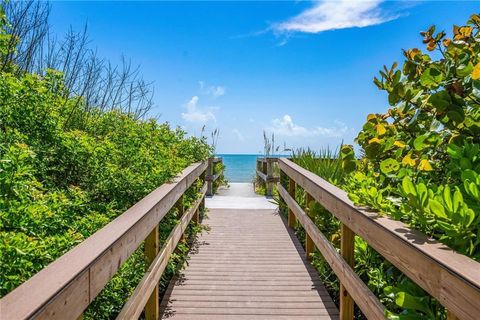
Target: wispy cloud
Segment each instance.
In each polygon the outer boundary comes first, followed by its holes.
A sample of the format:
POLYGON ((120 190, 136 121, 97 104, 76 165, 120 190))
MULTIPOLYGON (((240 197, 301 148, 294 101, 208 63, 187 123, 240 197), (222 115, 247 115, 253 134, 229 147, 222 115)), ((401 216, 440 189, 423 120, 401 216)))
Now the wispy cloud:
POLYGON ((297 32, 308 33, 319 33, 324 31, 349 28, 358 27, 358 28, 381 24, 398 18, 400 14, 391 13, 387 12, 381 8, 382 0, 372 0, 368 1, 360 0, 353 1, 349 0, 327 1, 317 1, 309 8, 302 12, 298 15, 285 21, 273 25, 274 31, 281 33, 293 33, 297 32))
POLYGON ((210 107, 202 108, 197 104, 199 100, 198 96, 193 96, 183 108, 186 108, 186 112, 180 114, 185 121, 193 123, 199 123, 204 124, 210 121, 217 121, 213 111, 217 108, 210 107))
POLYGON ((339 121, 334 121, 334 125, 330 127, 321 127, 307 128, 297 124, 293 122, 291 116, 286 114, 281 118, 277 118, 272 120, 271 126, 267 127, 266 130, 274 133, 279 136, 290 137, 314 137, 319 136, 330 137, 334 137, 338 138, 342 137, 351 130, 343 123, 339 121))
POLYGON ((217 98, 226 94, 226 89, 224 86, 216 85, 208 85, 203 81, 199 81, 199 83, 200 89, 203 94, 212 96, 213 98, 217 98))
POLYGON ((245 137, 243 135, 238 129, 234 128, 232 131, 232 133, 238 140, 242 142, 245 141, 245 137))

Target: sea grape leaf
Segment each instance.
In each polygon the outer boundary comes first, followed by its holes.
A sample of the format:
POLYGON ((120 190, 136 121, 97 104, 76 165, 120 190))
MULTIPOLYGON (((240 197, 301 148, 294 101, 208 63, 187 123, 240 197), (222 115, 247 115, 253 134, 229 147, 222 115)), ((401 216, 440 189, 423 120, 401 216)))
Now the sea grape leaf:
POLYGON ((477 80, 480 79, 480 62, 478 63, 474 66, 472 70, 472 74, 471 75, 473 80, 477 80))
POLYGON ((440 70, 439 70, 435 67, 431 66, 424 71, 420 78, 420 83, 424 86, 430 88, 437 87, 443 79, 443 75, 440 70))
POLYGON ((402 187, 405 194, 412 194, 416 196, 416 190, 412 182, 409 177, 405 177, 402 181, 402 187))
POLYGON ((419 170, 426 171, 432 171, 433 169, 433 168, 428 160, 424 159, 422 159, 419 164, 418 167, 419 170))
POLYGON ((399 163, 395 159, 391 158, 389 158, 384 160, 380 163, 380 167, 381 171, 385 174, 388 174, 392 172, 397 172, 400 167, 399 163))
POLYGON ((428 137, 428 135, 426 134, 420 136, 415 139, 413 145, 414 143, 414 148, 419 151, 424 149, 424 148, 428 146, 428 144, 426 141, 428 137))
POLYGON ((441 218, 447 219, 447 214, 446 216, 445 211, 443 206, 439 201, 432 199, 430 199, 429 202, 429 207, 431 211, 432 212, 437 216, 441 218))
POLYGON ((399 306, 403 308, 419 311, 423 312, 427 314, 430 314, 431 312, 427 302, 423 299, 422 298, 413 296, 405 292, 400 292, 395 295, 395 303, 399 306))
POLYGON ((465 77, 471 74, 474 68, 472 63, 470 62, 466 65, 462 65, 457 68, 457 72, 458 76, 463 77, 465 77))
POLYGON ((428 102, 434 106, 438 111, 444 111, 449 107, 451 103, 451 99, 449 93, 443 90, 433 94, 429 97, 428 102))

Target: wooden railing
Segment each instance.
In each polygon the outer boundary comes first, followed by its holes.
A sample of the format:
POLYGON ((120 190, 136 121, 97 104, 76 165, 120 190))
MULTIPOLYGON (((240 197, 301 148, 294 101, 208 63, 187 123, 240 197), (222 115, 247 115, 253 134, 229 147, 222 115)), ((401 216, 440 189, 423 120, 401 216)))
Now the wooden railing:
POLYGON ((273 196, 273 185, 279 181, 279 177, 274 177, 274 164, 278 162, 278 158, 270 157, 258 157, 256 164, 256 173, 257 177, 262 181, 265 186, 266 190, 266 196, 273 196))
POLYGON ((158 283, 171 255, 178 243, 192 218, 198 222, 200 210, 204 203, 207 186, 205 182, 196 201, 185 211, 183 200, 185 191, 199 178, 205 181, 205 176, 209 161, 189 165, 173 182, 164 184, 152 192, 121 215, 71 250, 59 258, 0 300, 0 319, 10 320, 23 319, 78 319, 93 300, 100 292, 132 253, 145 241, 145 255, 149 267, 141 281, 119 315, 117 319, 131 319, 138 318, 144 309, 146 319, 159 319, 159 304, 158 283), (180 222, 176 225, 160 249, 159 236, 159 224, 165 216, 175 205, 178 209, 180 222))
POLYGON ((208 164, 206 176, 205 178, 207 182, 207 191, 206 195, 209 196, 213 196, 214 192, 213 189, 214 182, 223 175, 223 171, 219 173, 215 174, 214 175, 214 170, 215 166, 219 163, 223 163, 223 159, 220 157, 214 157, 208 159, 208 164))
POLYGON ((480 318, 480 263, 473 260, 412 229, 403 223, 355 206, 345 192, 287 159, 281 158, 279 162, 281 181, 288 177, 288 192, 280 183, 278 187, 279 195, 288 207, 288 225, 293 228, 298 220, 306 231, 306 253, 308 258, 316 247, 335 273, 341 283, 340 294, 340 319, 353 319, 354 303, 358 306, 368 319, 384 319, 385 308, 354 271, 354 235, 361 237, 374 249, 397 268, 447 308, 449 319, 459 319, 472 320, 480 318), (327 239, 295 200, 296 186, 300 186, 305 192, 307 202, 316 201, 341 221, 341 248, 339 253, 327 239))

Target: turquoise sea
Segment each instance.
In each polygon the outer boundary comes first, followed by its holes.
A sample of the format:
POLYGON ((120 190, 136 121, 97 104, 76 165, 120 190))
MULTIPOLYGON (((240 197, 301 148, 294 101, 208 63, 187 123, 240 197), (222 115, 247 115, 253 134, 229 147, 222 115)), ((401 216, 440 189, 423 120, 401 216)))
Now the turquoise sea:
POLYGON ((253 154, 218 154, 219 157, 222 157, 225 168, 226 166, 225 173, 226 179, 230 182, 252 182, 255 174, 256 166, 256 160, 259 155, 253 154))
POLYGON ((256 158, 263 155, 253 154, 219 154, 216 156, 223 157, 223 162, 226 166, 225 173, 226 179, 230 182, 252 182, 255 176, 256 164, 256 158))

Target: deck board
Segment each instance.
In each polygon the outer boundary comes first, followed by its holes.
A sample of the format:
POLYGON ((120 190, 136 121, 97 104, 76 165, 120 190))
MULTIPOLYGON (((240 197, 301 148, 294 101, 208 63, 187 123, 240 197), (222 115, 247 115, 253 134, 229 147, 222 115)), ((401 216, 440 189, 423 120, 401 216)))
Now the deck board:
POLYGON ((223 319, 227 320, 306 319, 338 319, 338 310, 328 294, 314 269, 306 260, 302 246, 287 228, 283 219, 277 214, 275 209, 235 209, 209 208, 208 218, 202 222, 211 228, 198 238, 198 247, 190 253, 188 262, 180 276, 172 281, 161 304, 162 319, 183 320, 223 319))

